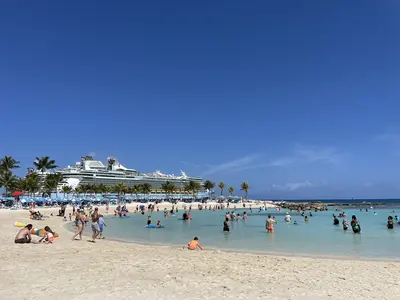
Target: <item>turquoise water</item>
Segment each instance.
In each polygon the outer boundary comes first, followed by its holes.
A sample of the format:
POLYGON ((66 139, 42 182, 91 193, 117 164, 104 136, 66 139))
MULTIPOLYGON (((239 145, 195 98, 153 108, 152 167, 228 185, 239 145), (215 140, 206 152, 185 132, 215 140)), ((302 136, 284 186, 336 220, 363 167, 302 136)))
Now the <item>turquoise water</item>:
MULTIPOLYGON (((153 223, 160 219, 165 228, 161 229, 145 229, 147 215, 135 214, 130 214, 131 218, 123 219, 116 217, 106 217, 107 226, 104 233, 108 238, 150 244, 186 245, 194 236, 198 236, 201 244, 208 248, 224 249, 254 252, 269 252, 287 254, 327 256, 345 256, 371 258, 381 258, 398 259, 400 247, 400 225, 396 224, 394 229, 390 230, 386 228, 387 216, 400 214, 400 207, 390 207, 360 212, 359 209, 343 209, 347 214, 347 221, 351 221, 351 215, 355 214, 359 220, 362 228, 361 234, 354 234, 351 230, 343 231, 341 223, 339 227, 333 225, 332 213, 339 214, 333 209, 326 212, 312 212, 313 216, 306 223, 301 215, 291 211, 292 221, 289 225, 284 220, 285 210, 278 212, 274 209, 270 209, 257 214, 253 208, 253 214, 246 210, 249 216, 247 221, 231 222, 231 230, 228 234, 222 231, 226 211, 192 211, 192 218, 191 222, 178 220, 182 215, 183 211, 179 211, 175 217, 164 218, 163 212, 152 212, 153 223), (269 213, 276 217, 275 234, 268 234, 265 229, 265 221, 269 213), (292 224, 295 219, 299 225, 292 224)), ((242 215, 244 209, 235 211, 242 215)))

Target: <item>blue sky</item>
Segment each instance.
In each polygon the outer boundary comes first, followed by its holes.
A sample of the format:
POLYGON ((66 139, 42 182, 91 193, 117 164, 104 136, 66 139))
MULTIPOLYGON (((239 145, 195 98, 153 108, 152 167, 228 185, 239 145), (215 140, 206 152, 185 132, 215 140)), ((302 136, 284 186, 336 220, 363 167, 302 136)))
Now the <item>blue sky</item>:
POLYGON ((187 1, 83 1, 79 3, 56 1, 8 1, 0 3, 0 97, 2 105, 1 121, 0 156, 11 155, 19 160, 24 168, 29 167, 36 156, 49 155, 62 167, 77 161, 83 155, 94 152, 99 160, 113 154, 125 165, 147 173, 159 169, 165 173, 178 173, 181 168, 188 173, 232 185, 238 190, 241 181, 247 180, 251 186, 250 197, 287 198, 400 197, 400 92, 400 3, 394 0, 380 1, 247 1, 194 1, 187 1))

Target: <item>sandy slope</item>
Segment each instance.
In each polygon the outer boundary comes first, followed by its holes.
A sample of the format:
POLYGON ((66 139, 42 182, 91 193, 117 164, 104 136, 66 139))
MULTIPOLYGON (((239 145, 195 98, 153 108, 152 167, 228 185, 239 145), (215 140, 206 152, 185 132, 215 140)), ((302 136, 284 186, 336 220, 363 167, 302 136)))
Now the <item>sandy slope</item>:
MULTIPOLYGON (((400 263, 364 261, 284 257, 239 253, 227 253, 215 251, 190 251, 175 247, 155 247, 101 240, 94 244, 84 241, 70 241, 71 233, 64 229, 62 219, 58 217, 52 217, 45 221, 36 221, 32 222, 36 228, 48 225, 62 235, 53 245, 15 245, 13 240, 17 230, 12 223, 16 221, 29 221, 27 211, 0 211, 0 299, 160 299, 218 299, 222 298, 253 299, 397 299, 400 292, 400 263)), ((50 212, 42 210, 46 215, 50 212)))

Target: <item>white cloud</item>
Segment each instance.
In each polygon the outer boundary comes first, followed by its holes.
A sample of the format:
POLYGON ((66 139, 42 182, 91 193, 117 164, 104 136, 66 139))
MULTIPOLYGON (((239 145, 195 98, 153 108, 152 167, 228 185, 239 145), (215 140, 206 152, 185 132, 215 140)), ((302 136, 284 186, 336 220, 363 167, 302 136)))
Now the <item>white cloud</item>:
POLYGON ((241 158, 236 159, 225 163, 219 164, 221 165, 210 166, 209 169, 204 172, 203 171, 203 175, 208 175, 220 172, 236 171, 250 166, 250 164, 259 156, 257 155, 248 155, 241 158))
POLYGON ((298 158, 298 161, 307 163, 320 162, 324 162, 333 164, 337 164, 341 162, 342 155, 338 153, 336 149, 331 147, 313 147, 301 145, 297 145, 295 152, 298 158))
POLYGON ((273 184, 272 187, 273 189, 282 190, 292 191, 296 190, 300 188, 309 187, 313 185, 311 181, 305 181, 303 182, 292 183, 288 183, 281 185, 277 184, 273 184))

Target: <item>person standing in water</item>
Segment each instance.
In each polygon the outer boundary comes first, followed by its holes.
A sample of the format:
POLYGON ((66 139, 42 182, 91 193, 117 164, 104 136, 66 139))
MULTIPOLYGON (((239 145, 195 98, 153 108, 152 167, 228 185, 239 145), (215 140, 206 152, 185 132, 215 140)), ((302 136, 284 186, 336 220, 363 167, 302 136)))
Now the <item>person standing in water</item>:
POLYGON ((268 217, 266 221, 266 228, 268 233, 273 233, 274 231, 274 225, 275 221, 272 217, 271 219, 271 215, 268 215, 268 217))
POLYGON ((147 225, 150 225, 152 222, 151 215, 148 215, 147 225))
POLYGON ((393 218, 392 216, 388 216, 387 227, 389 229, 393 229, 394 227, 394 223, 393 218))
POLYGON ((334 218, 333 221, 333 225, 339 225, 339 221, 337 217, 334 215, 333 218, 334 218))
POLYGON ((224 232, 228 232, 230 231, 229 224, 229 218, 225 218, 225 220, 223 226, 223 230, 224 232))
POLYGON ((361 231, 361 227, 358 220, 357 219, 355 215, 352 216, 351 226, 353 230, 354 233, 360 233, 361 231))
POLYGON ((346 230, 348 229, 349 225, 347 220, 345 219, 343 219, 342 223, 343 227, 343 230, 347 231, 346 230))

